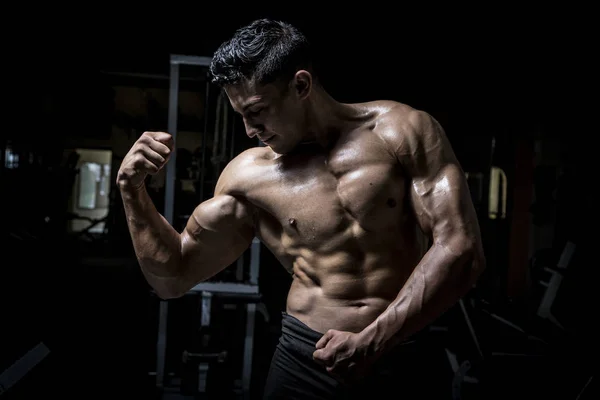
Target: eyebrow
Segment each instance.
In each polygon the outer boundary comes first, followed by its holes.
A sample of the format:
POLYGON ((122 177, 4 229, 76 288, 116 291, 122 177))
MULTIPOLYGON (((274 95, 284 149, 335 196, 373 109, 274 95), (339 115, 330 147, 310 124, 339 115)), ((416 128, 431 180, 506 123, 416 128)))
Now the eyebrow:
POLYGON ((261 99, 257 99, 259 100, 255 100, 251 101, 242 107, 242 112, 244 112, 249 108, 261 102, 263 100, 261 99))

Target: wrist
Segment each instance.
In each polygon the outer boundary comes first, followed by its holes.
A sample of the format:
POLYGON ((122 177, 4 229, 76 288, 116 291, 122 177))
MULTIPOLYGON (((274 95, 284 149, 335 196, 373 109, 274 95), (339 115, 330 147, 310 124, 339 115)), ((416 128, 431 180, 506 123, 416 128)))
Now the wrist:
POLYGON ((125 192, 133 192, 131 193, 137 192, 145 186, 145 180, 140 178, 136 176, 137 179, 132 179, 132 176, 125 171, 120 170, 117 174, 116 183, 120 191, 125 192))
POLYGON ((360 340, 365 347, 369 349, 369 353, 374 355, 378 355, 384 352, 385 344, 384 336, 380 326, 378 325, 378 321, 376 320, 369 325, 359 333, 360 340))
POLYGON ((135 185, 130 182, 126 180, 121 180, 116 183, 123 198, 132 199, 138 197, 142 193, 145 188, 145 184, 143 180, 139 185, 135 185))

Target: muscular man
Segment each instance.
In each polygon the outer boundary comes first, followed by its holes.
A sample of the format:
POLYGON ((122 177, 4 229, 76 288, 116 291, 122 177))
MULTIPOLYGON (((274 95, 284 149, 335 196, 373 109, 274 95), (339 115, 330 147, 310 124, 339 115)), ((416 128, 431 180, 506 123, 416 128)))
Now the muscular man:
POLYGON ((176 298, 233 263, 248 247, 255 235, 268 247, 293 277, 282 322, 282 336, 274 354, 265 389, 266 398, 338 398, 348 395, 364 396, 385 387, 394 399, 406 398, 405 388, 412 383, 410 358, 399 351, 404 343, 437 318, 470 289, 485 266, 479 228, 464 175, 440 124, 430 114, 390 100, 347 105, 332 98, 318 81, 306 38, 290 24, 262 19, 240 29, 215 52, 211 68, 212 79, 225 90, 234 110, 242 116, 248 136, 259 139, 267 146, 248 149, 231 161, 220 175, 213 198, 198 205, 182 233, 176 232, 154 207, 144 188, 144 177, 157 172, 166 162, 174 145, 169 133, 145 132, 124 159, 117 177, 135 250, 146 279, 161 298, 176 298), (422 253, 418 238, 418 228, 430 238, 430 246, 422 253))

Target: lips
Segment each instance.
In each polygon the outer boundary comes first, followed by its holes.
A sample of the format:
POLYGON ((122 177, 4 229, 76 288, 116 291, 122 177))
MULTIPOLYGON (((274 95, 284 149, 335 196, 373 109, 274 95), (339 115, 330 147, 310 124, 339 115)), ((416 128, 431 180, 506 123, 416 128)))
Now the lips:
POLYGON ((267 143, 268 142, 275 137, 273 136, 275 135, 272 136, 265 139, 260 139, 263 143, 267 143))

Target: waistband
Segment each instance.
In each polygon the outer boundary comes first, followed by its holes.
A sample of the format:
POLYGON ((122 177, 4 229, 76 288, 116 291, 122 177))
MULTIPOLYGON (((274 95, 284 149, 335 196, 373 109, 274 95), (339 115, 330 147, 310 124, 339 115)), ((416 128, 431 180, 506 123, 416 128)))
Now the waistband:
POLYGON ((323 334, 319 332, 312 329, 295 317, 285 312, 282 312, 282 334, 285 336, 291 337, 307 344, 313 346, 319 341, 323 334))
MULTIPOLYGON (((285 312, 282 312, 282 336, 299 341, 306 345, 313 346, 320 340, 323 335, 324 334, 312 329, 295 317, 285 312)), ((406 349, 412 347, 421 341, 421 337, 425 335, 425 332, 419 332, 417 333, 398 344, 395 349, 390 352, 394 353, 397 351, 401 352, 406 349)))

